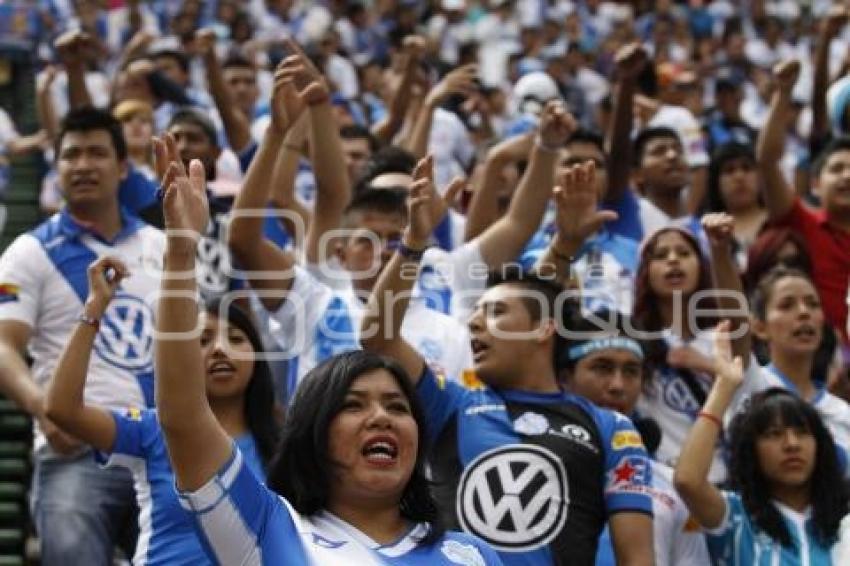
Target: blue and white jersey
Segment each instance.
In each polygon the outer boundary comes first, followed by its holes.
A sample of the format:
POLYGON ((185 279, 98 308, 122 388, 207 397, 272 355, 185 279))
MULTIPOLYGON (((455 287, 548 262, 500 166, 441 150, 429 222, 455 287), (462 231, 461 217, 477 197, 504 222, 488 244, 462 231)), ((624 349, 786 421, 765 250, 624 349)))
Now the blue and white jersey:
MULTIPOLYGON (((673 470, 667 466, 652 461, 652 484, 649 492, 653 502, 653 529, 655 566, 694 566, 709 565, 710 561, 704 536, 695 520, 691 518, 688 509, 675 490, 672 480, 673 470)), ((617 566, 609 529, 608 525, 600 538, 599 550, 596 559, 596 566, 617 566)))
POLYGON ((726 508, 723 520, 717 528, 706 531, 706 539, 711 557, 717 566, 832 566, 840 563, 832 561, 830 548, 821 544, 813 534, 813 527, 809 509, 804 513, 800 513, 777 502, 773 503, 782 516, 791 536, 792 547, 784 547, 758 528, 747 513, 739 494, 732 492, 723 492, 726 508))
MULTIPOLYGON (((85 387, 85 401, 90 404, 118 410, 131 406, 153 406, 153 349, 154 307, 160 284, 165 239, 162 233, 128 214, 122 214, 122 230, 110 243, 77 224, 66 211, 61 211, 31 231, 16 238, 0 258, 0 320, 18 320, 33 329, 28 349, 33 358, 32 374, 37 384, 46 387, 89 294, 87 269, 99 256, 115 256, 124 262, 131 274, 121 284, 102 319, 94 344, 85 387)), ((35 449, 45 446, 43 435, 37 430, 35 449)))
MULTIPOLYGON (((290 362, 290 367, 296 366, 294 377, 297 381, 288 383, 290 391, 307 372, 329 356, 351 349, 359 349, 360 325, 366 306, 349 284, 347 289, 336 292, 317 278, 322 273, 318 266, 311 266, 304 270, 297 267, 292 287, 284 303, 277 312, 264 316, 272 344, 276 344, 282 352, 297 356, 297 361, 290 362), (300 336, 292 336, 293 331, 300 336), (311 344, 310 336, 315 337, 311 344)), ((401 334, 426 360, 435 371, 443 375, 461 375, 465 369, 472 367, 472 356, 469 336, 466 327, 447 315, 428 308, 423 299, 413 298, 402 322, 401 334)))
POLYGON ((651 464, 640 437, 627 417, 597 407, 580 397, 564 392, 547 394, 491 389, 480 384, 469 390, 454 382, 438 378, 426 367, 417 388, 427 420, 427 429, 432 445, 432 471, 435 495, 448 525, 457 525, 495 547, 506 565, 593 564, 599 536, 609 516, 619 512, 653 513, 649 491, 652 475, 651 464))
MULTIPOLYGON (((701 373, 682 370, 665 364, 656 366, 648 388, 641 393, 636 409, 640 414, 650 416, 657 421, 662 431, 661 443, 654 455, 657 460, 666 465, 675 468, 681 449, 710 389, 712 381, 711 376, 701 373)), ((713 356, 714 330, 701 332, 692 340, 686 343, 666 330, 664 338, 669 348, 686 345, 709 358, 713 356)), ((724 446, 716 447, 709 474, 709 478, 712 483, 719 483, 726 480, 727 469, 724 457, 724 446)))
MULTIPOLYGON (((817 391, 814 397, 808 401, 819 413, 824 423, 832 435, 838 450, 845 464, 845 474, 850 473, 850 466, 847 466, 847 452, 850 447, 850 404, 831 394, 822 384, 817 386, 817 391)), ((783 388, 799 396, 799 392, 793 382, 784 375, 772 364, 765 367, 759 366, 752 356, 743 384, 736 393, 731 409, 727 413, 730 417, 744 409, 752 395, 773 387, 783 388)))
POLYGON ((197 491, 180 495, 181 505, 195 515, 195 524, 208 555, 214 563, 223 565, 352 566, 402 565, 407 566, 499 566, 501 562, 493 550, 474 537, 461 533, 448 532, 437 542, 426 547, 417 542, 428 533, 428 525, 415 523, 406 534, 393 544, 381 545, 348 523, 326 511, 303 517, 284 499, 261 484, 245 465, 241 451, 235 448, 233 456, 216 476, 197 491))
MULTIPOLYGON (((133 475, 139 508, 139 536, 133 561, 134 566, 181 565, 211 564, 197 536, 194 525, 194 517, 181 507, 174 487, 175 481, 161 429, 155 411, 131 409, 123 415, 113 411, 116 428, 116 436, 111 451, 103 456, 106 466, 122 466, 130 469, 133 475)), ((235 440, 245 457, 248 469, 258 478, 265 479, 265 474, 253 438, 248 433, 235 440)))
MULTIPOLYGON (((636 241, 613 233, 603 229, 585 241, 576 254, 571 267, 581 286, 583 308, 590 312, 597 312, 603 308, 628 314, 633 310, 634 280, 638 263, 638 245, 636 241)), ((550 228, 537 234, 530 245, 523 254, 520 261, 524 267, 531 268, 546 252, 554 230, 550 228)))

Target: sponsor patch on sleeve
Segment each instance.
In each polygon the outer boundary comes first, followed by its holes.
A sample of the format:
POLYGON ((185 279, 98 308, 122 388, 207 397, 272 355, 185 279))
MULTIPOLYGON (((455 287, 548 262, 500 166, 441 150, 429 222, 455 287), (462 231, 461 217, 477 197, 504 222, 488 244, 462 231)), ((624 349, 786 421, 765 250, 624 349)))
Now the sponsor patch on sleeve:
POLYGON ((129 407, 126 414, 127 418, 136 421, 142 421, 142 414, 141 410, 137 407, 129 407))
POLYGON ((639 433, 633 430, 622 430, 615 433, 612 438, 611 445, 614 450, 623 450, 627 448, 642 448, 643 446, 642 439, 639 433))
POLYGON ((640 456, 624 456, 613 469, 609 470, 607 480, 606 493, 637 493, 648 494, 650 491, 649 485, 651 480, 649 464, 647 458, 640 456))
POLYGON ((12 302, 17 302, 19 299, 20 287, 17 285, 9 283, 0 283, 0 304, 12 302))

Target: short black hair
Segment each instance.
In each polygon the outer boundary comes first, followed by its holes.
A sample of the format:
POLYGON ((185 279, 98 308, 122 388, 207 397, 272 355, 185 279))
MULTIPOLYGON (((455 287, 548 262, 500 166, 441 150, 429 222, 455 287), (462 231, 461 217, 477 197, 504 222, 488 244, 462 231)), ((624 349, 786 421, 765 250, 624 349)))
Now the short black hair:
POLYGON ((190 70, 190 60, 186 53, 180 50, 174 49, 160 49, 150 54, 151 59, 155 60, 162 58, 170 58, 176 61, 184 73, 188 74, 190 70))
POLYGON ((127 147, 121 123, 109 112, 89 106, 85 106, 70 110, 63 119, 54 146, 55 154, 58 158, 61 152, 61 144, 66 133, 73 132, 89 132, 97 130, 103 130, 108 131, 119 162, 127 159, 127 147))
POLYGON ((674 138, 681 146, 682 142, 677 132, 671 128, 660 126, 658 127, 651 127, 645 128, 639 132, 632 143, 632 166, 637 169, 641 166, 646 148, 650 141, 659 138, 674 138))
POLYGON ((840 136, 831 139, 818 154, 812 165, 812 170, 815 176, 819 176, 827 160, 835 153, 842 151, 850 151, 850 136, 840 136))
POLYGON ((418 449, 414 471, 401 496, 400 514, 411 522, 429 522, 430 530, 420 544, 430 544, 440 539, 444 531, 425 471, 426 456, 428 449, 427 423, 413 384, 404 370, 397 362, 370 352, 358 350, 337 355, 327 360, 309 372, 299 385, 287 413, 278 452, 268 472, 268 486, 281 495, 302 515, 312 515, 328 507, 333 468, 329 455, 329 430, 331 422, 340 411, 353 382, 362 375, 377 370, 385 370, 394 378, 407 400, 418 429, 418 449))
POLYGON ((368 188, 356 194, 345 209, 343 215, 343 225, 350 228, 352 223, 351 219, 355 215, 369 212, 390 215, 396 214, 407 219, 407 190, 400 188, 375 189, 368 188))
MULTIPOLYGON (((567 345, 571 348, 593 340, 621 336, 629 336, 630 332, 635 328, 629 316, 615 310, 601 307, 587 313, 577 307, 564 315, 572 315, 564 321, 567 345)), ((575 367, 579 360, 570 360, 565 349, 562 363, 565 368, 571 371, 575 367)), ((644 381, 651 375, 647 370, 646 353, 644 352, 644 381)), ((645 346, 640 340, 636 340, 643 351, 645 346)))
POLYGON ((222 70, 229 68, 248 68, 252 70, 256 70, 256 67, 250 59, 242 53, 238 51, 231 51, 224 60, 221 65, 222 70))
POLYGON ((719 212, 726 211, 726 207, 723 201, 720 189, 720 179, 723 167, 727 162, 739 159, 745 159, 749 162, 755 164, 756 158, 752 146, 735 142, 727 142, 717 147, 712 155, 708 170, 706 204, 706 210, 710 212, 719 212))
POLYGON ((379 148, 379 143, 376 137, 372 134, 370 130, 364 126, 359 124, 351 124, 340 127, 340 137, 343 139, 366 139, 368 143, 371 152, 376 152, 379 148))
POLYGON ((372 155, 365 166, 361 179, 359 179, 355 188, 355 193, 359 192, 367 188, 373 179, 381 175, 389 173, 395 173, 412 174, 417 162, 415 155, 397 146, 386 146, 381 148, 372 155))
POLYGON ((166 131, 177 125, 186 123, 195 125, 201 128, 213 146, 219 147, 218 137, 215 126, 210 118, 199 109, 192 107, 182 107, 174 113, 167 125, 166 131))
MULTIPOLYGON (((530 291, 544 298, 544 305, 530 297, 522 297, 522 302, 533 321, 537 322, 543 319, 545 313, 540 308, 545 308, 554 320, 557 329, 562 330, 566 321, 574 319, 579 308, 578 301, 564 294, 565 290, 559 283, 542 277, 515 264, 504 264, 500 270, 491 272, 488 276, 487 287, 492 287, 502 285, 511 285, 530 291)), ((567 345, 564 333, 559 331, 555 333, 555 346, 553 350, 553 367, 557 370, 563 369, 563 353, 567 345)))

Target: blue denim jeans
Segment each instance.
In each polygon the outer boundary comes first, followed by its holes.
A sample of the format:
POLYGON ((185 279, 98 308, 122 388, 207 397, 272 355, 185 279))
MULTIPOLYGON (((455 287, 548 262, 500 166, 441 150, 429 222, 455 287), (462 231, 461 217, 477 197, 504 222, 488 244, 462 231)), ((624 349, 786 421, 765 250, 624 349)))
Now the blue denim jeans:
POLYGON ((41 544, 41 562, 44 566, 65 565, 112 565, 115 546, 120 546, 128 557, 132 557, 138 532, 138 510, 132 476, 128 469, 115 467, 106 469, 97 464, 90 450, 78 456, 62 459, 45 453, 36 454, 31 495, 31 510, 41 544))

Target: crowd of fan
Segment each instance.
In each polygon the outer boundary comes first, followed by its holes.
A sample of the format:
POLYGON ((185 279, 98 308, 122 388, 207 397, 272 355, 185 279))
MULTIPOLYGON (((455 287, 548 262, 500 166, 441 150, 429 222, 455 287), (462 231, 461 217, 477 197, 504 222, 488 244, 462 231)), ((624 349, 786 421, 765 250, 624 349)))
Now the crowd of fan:
POLYGON ((286 0, 149 1, 41 0, 0 4, 0 47, 25 50, 38 69, 34 96, 41 130, 24 136, 0 108, 0 195, 9 187, 9 157, 37 151, 47 164, 39 198, 46 220, 15 239, 0 258, 0 391, 35 419, 31 509, 43 564, 111 564, 116 550, 135 564, 744 564, 819 565, 850 564, 850 319, 850 5, 825 1, 378 0, 305 2, 286 0))

